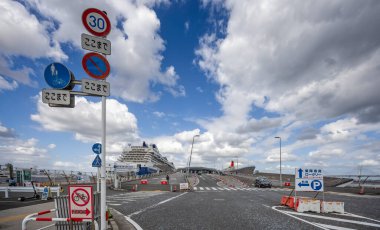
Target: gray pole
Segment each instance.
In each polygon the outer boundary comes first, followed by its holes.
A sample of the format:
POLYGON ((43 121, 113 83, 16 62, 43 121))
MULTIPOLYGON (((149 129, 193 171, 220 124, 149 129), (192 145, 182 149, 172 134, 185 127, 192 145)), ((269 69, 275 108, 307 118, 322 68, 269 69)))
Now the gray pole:
POLYGON ((189 160, 188 171, 188 176, 189 174, 189 173, 191 162, 192 153, 194 141, 195 137, 199 137, 199 135, 194 135, 193 138, 192 143, 190 156, 189 160))
POLYGON ((282 137, 278 136, 274 138, 278 138, 280 141, 280 186, 282 189, 282 164, 281 149, 281 138, 282 137))
POLYGON ((281 137, 280 139, 280 186, 282 189, 282 164, 281 149, 281 137))

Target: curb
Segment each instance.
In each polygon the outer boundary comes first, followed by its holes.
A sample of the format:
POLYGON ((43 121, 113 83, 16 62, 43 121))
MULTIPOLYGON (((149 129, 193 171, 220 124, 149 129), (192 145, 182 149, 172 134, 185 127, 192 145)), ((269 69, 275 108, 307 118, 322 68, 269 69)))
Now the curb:
POLYGON ((136 230, 136 228, 127 220, 126 216, 125 216, 121 213, 113 208, 109 208, 113 216, 113 220, 111 222, 112 230, 117 230, 121 229, 126 230, 136 230))

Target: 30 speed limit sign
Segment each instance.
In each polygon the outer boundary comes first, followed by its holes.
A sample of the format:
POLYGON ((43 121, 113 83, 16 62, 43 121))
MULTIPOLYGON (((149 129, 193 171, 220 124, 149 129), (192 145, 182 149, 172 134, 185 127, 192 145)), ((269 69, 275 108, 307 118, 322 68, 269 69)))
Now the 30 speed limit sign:
POLYGON ((84 11, 82 15, 82 20, 83 24, 88 31, 95 36, 104 37, 108 35, 111 29, 111 25, 110 21, 107 16, 104 12, 98 9, 94 8, 89 8, 84 11))

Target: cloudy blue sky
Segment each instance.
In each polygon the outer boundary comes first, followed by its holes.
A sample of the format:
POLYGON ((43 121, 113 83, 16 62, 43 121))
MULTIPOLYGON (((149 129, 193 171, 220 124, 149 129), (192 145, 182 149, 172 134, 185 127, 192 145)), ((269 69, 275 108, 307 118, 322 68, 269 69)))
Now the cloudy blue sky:
POLYGON ((112 44, 112 53, 108 58, 111 65, 111 73, 107 80, 111 85, 111 95, 107 101, 107 161, 115 161, 127 144, 155 143, 163 154, 178 167, 185 166, 189 156, 193 135, 200 134, 195 140, 192 165, 221 168, 227 166, 231 160, 239 161, 239 167, 255 165, 259 171, 279 172, 279 140, 274 136, 280 136, 282 141, 282 164, 284 173, 293 173, 295 167, 322 168, 326 174, 357 174, 360 167, 363 173, 380 175, 380 2, 365 0, 324 1, 194 0, 135 0, 81 1, 39 0, 18 1, 2 0, 0 4, 0 71, 0 164, 11 163, 18 167, 30 167, 92 171, 91 162, 95 156, 91 150, 92 144, 101 140, 101 103, 98 97, 76 97, 76 108, 51 108, 41 101, 41 90, 48 87, 44 80, 43 73, 46 66, 53 62, 64 63, 74 74, 76 79, 89 78, 82 68, 81 61, 86 51, 81 48, 80 33, 87 33, 81 21, 82 11, 92 7, 107 11, 113 27, 108 37, 112 44))

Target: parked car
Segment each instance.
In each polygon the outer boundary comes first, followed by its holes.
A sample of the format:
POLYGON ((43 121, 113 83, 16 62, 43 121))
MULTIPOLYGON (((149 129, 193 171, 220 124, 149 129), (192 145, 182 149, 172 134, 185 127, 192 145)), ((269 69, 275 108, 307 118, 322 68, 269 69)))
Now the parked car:
POLYGON ((268 179, 264 177, 259 177, 261 178, 257 178, 255 181, 255 187, 256 187, 263 188, 261 187, 266 188, 264 187, 271 188, 272 186, 272 182, 268 179))

